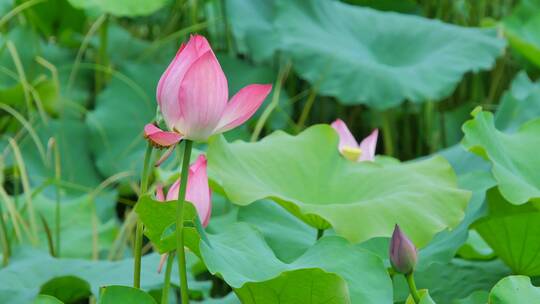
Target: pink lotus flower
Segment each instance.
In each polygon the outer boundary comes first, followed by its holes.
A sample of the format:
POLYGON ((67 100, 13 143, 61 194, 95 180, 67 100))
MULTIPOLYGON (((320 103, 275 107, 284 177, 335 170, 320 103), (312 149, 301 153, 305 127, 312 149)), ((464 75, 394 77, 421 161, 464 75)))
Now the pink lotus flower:
MULTIPOLYGON (((192 203, 196 207, 199 218, 203 227, 208 225, 211 214, 212 205, 211 204, 211 193, 208 182, 207 171, 207 160, 204 155, 200 155, 195 162, 190 166, 188 176, 186 194, 186 200, 192 203)), ((161 185, 156 188, 156 200, 161 201, 177 201, 179 193, 180 179, 178 179, 169 189, 166 196, 161 185)), ((167 254, 162 254, 158 270, 160 273, 167 256, 167 254)))
POLYGON ((272 84, 252 84, 243 88, 232 97, 228 103, 228 83, 220 65, 208 42, 203 36, 196 35, 191 37, 187 44, 181 46, 175 57, 159 80, 157 88, 157 100, 162 114, 169 131, 164 131, 151 124, 145 126, 145 136, 155 145, 162 148, 177 144, 182 138, 197 141, 206 141, 209 136, 227 131, 240 125, 250 118, 260 106, 272 89, 272 84))
POLYGON ((336 119, 331 125, 337 132, 339 136, 339 150, 343 156, 350 160, 355 161, 373 161, 375 156, 375 152, 377 143, 378 133, 378 129, 376 129, 359 144, 358 143, 346 125, 341 119, 336 119))

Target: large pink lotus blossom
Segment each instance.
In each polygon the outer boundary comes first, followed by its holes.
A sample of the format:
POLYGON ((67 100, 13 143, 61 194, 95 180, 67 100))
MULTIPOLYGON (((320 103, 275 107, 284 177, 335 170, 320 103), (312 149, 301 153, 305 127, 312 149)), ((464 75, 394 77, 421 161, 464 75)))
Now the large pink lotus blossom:
POLYGON ((191 37, 187 44, 181 46, 175 57, 159 80, 157 88, 157 100, 165 122, 169 130, 164 131, 151 124, 145 127, 145 135, 154 145, 162 148, 171 146, 183 139, 199 141, 206 141, 209 136, 227 131, 240 125, 250 118, 261 105, 272 89, 272 84, 251 84, 241 89, 228 101, 228 87, 227 80, 216 57, 204 36, 196 35, 191 37))
POLYGON ((339 151, 348 159, 354 161, 373 161, 375 156, 375 152, 377 143, 378 133, 378 129, 376 129, 368 136, 362 140, 359 145, 356 140, 346 125, 341 119, 336 119, 331 125, 337 132, 339 136, 339 151))
MULTIPOLYGON (((186 200, 194 204, 203 227, 207 227, 211 214, 212 205, 211 202, 211 192, 209 186, 207 174, 207 160, 204 155, 200 155, 194 163, 190 166, 188 176, 186 192, 186 200)), ((179 193, 180 179, 178 179, 169 189, 166 196, 161 185, 156 188, 156 200, 165 202, 166 201, 177 201, 179 193)), ((162 267, 167 258, 167 254, 162 254, 158 268, 158 272, 161 272, 162 267)))

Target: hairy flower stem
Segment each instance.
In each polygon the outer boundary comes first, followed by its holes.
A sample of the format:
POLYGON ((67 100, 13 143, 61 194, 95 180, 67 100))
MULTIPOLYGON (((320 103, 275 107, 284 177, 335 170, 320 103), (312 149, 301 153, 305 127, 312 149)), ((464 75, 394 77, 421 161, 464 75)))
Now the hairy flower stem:
POLYGON ((179 193, 176 208, 176 237, 177 243, 178 265, 181 293, 182 304, 188 304, 189 302, 188 288, 186 268, 186 260, 184 246, 184 236, 183 232, 184 222, 183 218, 184 214, 184 207, 190 159, 192 147, 192 141, 188 140, 185 140, 185 148, 183 156, 180 184, 179 193))
POLYGON ((410 274, 405 275, 409 288, 411 296, 413 297, 413 299, 416 304, 420 303, 420 297, 415 283, 414 278, 413 272, 409 273, 410 274))
MULTIPOLYGON (((137 220, 134 249, 134 277, 133 284, 134 288, 140 288, 141 264, 143 234, 144 227, 142 222, 138 218, 137 220)), ((152 150, 152 144, 148 143, 144 159, 144 165, 142 174, 140 192, 140 196, 144 195, 147 191, 148 187, 149 172, 152 150)))
POLYGON ((169 302, 168 298, 169 298, 170 281, 172 269, 173 264, 175 256, 175 251, 172 251, 168 253, 166 268, 164 284, 163 290, 162 291, 161 304, 168 304, 169 302))

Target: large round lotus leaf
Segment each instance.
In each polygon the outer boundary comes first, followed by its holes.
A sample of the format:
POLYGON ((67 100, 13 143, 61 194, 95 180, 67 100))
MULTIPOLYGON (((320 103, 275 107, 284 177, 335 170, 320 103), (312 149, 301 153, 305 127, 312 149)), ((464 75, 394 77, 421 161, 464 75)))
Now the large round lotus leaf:
POLYGON ((492 290, 489 297, 489 304, 504 304, 525 303, 536 304, 540 303, 540 288, 536 287, 532 285, 529 277, 523 276, 509 276, 504 278, 497 283, 492 290))
MULTIPOLYGON (((98 296, 100 287, 110 285, 120 285, 131 286, 133 282, 133 259, 126 259, 119 261, 100 261, 77 259, 56 259, 43 252, 34 252, 24 251, 11 261, 8 267, 0 269, 0 303, 29 303, 28 299, 32 299, 36 297, 42 285, 55 278, 69 276, 75 276, 87 282, 90 286, 93 295, 98 296)), ((156 272, 161 257, 157 254, 149 254, 142 257, 142 265, 141 288, 146 290, 159 288, 163 283, 163 275, 156 272)), ((188 274, 189 286, 191 290, 198 291, 209 290, 209 281, 196 281, 190 271, 188 274)), ((172 283, 178 285, 178 276, 175 266, 171 278, 172 283)), ((188 260, 188 267, 192 267, 196 260, 188 260)))
POLYGON ((540 119, 530 121, 521 126, 517 132, 510 134, 500 132, 495 128, 493 114, 489 112, 475 111, 473 113, 474 118, 463 125, 465 136, 463 142, 464 146, 471 151, 489 160, 493 164, 492 171, 502 194, 511 204, 523 204, 531 200, 540 200, 540 176, 538 172, 540 165, 540 159, 536 155, 540 149, 540 119))
POLYGON ((522 0, 514 10, 511 15, 505 18, 503 22, 505 33, 513 49, 522 55, 528 60, 538 66, 540 66, 540 34, 538 30, 540 26, 540 1, 536 0, 522 0))
POLYGON ((97 10, 103 13, 108 13, 115 16, 122 16, 129 17, 150 15, 151 14, 164 6, 169 0, 154 0, 150 1, 146 0, 68 0, 74 7, 82 9, 97 10))
POLYGON ((320 93, 336 97, 345 104, 354 104, 363 103, 381 109, 392 107, 406 100, 417 102, 440 99, 450 95, 465 73, 490 68, 498 56, 503 54, 504 41, 497 38, 495 32, 456 26, 416 16, 382 12, 367 8, 356 7, 336 1, 320 1, 282 0, 277 2, 275 23, 280 39, 280 48, 286 53, 292 56, 294 69, 303 77, 316 86, 320 93))
POLYGON ((435 233, 449 227, 455 227, 463 217, 470 193, 457 188, 455 174, 446 160, 440 157, 414 162, 383 165, 369 162, 351 162, 342 157, 338 151, 338 135, 329 125, 318 125, 309 128, 295 137, 279 131, 256 143, 235 142, 229 144, 221 137, 215 137, 211 140, 208 152, 209 169, 217 184, 221 185, 230 200, 238 205, 247 205, 264 198, 272 199, 309 224, 320 229, 333 227, 338 234, 354 242, 359 242, 380 236, 390 236, 396 223, 400 225, 419 247, 425 246, 435 233))
POLYGON ((249 224, 237 223, 214 235, 208 235, 208 242, 201 242, 201 253, 208 270, 214 274, 218 273, 234 290, 243 303, 281 303, 286 304, 321 303, 392 303, 392 285, 383 263, 377 256, 365 250, 349 244, 345 239, 335 236, 324 237, 297 259, 288 264, 279 260, 264 240, 263 236, 249 224))
POLYGON ((515 274, 530 275, 529 276, 540 275, 540 257, 537 252, 540 252, 540 211, 531 204, 516 206, 509 203, 502 197, 497 188, 488 191, 487 199, 489 205, 490 215, 480 220, 473 226, 494 251, 496 255, 510 267, 515 274))

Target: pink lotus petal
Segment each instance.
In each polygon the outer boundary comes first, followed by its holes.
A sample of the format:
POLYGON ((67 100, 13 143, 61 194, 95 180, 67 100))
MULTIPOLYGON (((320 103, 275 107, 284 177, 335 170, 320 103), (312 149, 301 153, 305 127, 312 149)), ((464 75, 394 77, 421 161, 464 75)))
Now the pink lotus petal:
POLYGON ((174 128, 181 131, 185 136, 186 139, 197 140, 205 140, 210 136, 217 125, 222 115, 227 103, 228 91, 227 80, 216 57, 213 52, 209 50, 192 64, 186 72, 179 88, 178 95, 178 100, 180 104, 180 108, 181 118, 175 123, 174 128))
POLYGON ((346 125, 341 119, 336 119, 331 125, 337 132, 339 136, 339 150, 342 151, 346 147, 354 148, 358 148, 359 146, 357 142, 352 134, 346 125))
POLYGON ((211 50, 209 43, 203 36, 196 35, 191 37, 187 44, 182 44, 175 57, 169 65, 161 77, 157 86, 156 97, 165 121, 168 127, 172 130, 177 120, 181 119, 180 104, 178 98, 178 92, 183 78, 190 67, 196 60, 207 52, 211 50))
MULTIPOLYGON (((177 179, 169 189, 166 196, 166 201, 173 201, 178 199, 180 182, 180 179, 177 179)), ((189 182, 189 178, 188 176, 188 180, 189 182)))
POLYGON ((236 94, 232 98, 227 105, 216 129, 215 133, 219 133, 227 131, 240 125, 249 119, 257 110, 261 105, 272 89, 272 85, 268 84, 252 84, 243 88, 236 94))
POLYGON ((375 129, 371 134, 364 139, 362 141, 359 146, 362 152, 360 156, 359 161, 373 161, 375 156, 376 147, 378 138, 378 129, 375 129))
POLYGON ((144 137, 148 139, 153 146, 157 148, 164 148, 169 147, 176 144, 182 139, 182 135, 178 133, 174 132, 163 131, 157 127, 153 124, 147 124, 144 128, 144 137))
MULTIPOLYGON (((207 168, 207 161, 204 155, 200 155, 195 162, 190 166, 189 170, 186 193, 186 200, 194 204, 196 208, 203 227, 207 227, 211 213, 211 191, 208 183, 207 168)), ((180 179, 178 179, 170 188, 167 194, 166 200, 169 201, 177 200, 179 191, 180 179)))
POLYGON ((160 184, 159 183, 156 187, 156 200, 159 201, 165 201, 164 191, 163 190, 163 186, 160 184))

